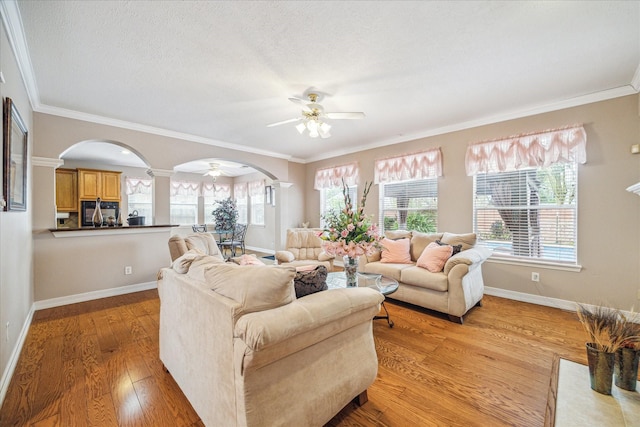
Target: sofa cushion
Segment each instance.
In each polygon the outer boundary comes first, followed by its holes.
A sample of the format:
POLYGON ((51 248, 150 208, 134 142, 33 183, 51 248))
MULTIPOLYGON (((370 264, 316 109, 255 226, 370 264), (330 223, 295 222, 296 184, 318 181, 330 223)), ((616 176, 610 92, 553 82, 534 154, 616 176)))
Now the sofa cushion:
POLYGON ((456 234, 445 232, 442 237, 441 242, 447 244, 454 246, 455 245, 462 244, 462 251, 469 249, 475 245, 476 241, 476 233, 456 234))
POLYGON ((255 254, 243 254, 243 255, 236 257, 231 258, 230 261, 238 265, 244 266, 246 265, 263 266, 266 264, 262 260, 258 259, 255 254))
POLYGON ((188 272, 194 262, 198 263, 198 262, 207 264, 210 263, 222 263, 225 261, 215 256, 204 255, 200 252, 192 249, 188 251, 181 256, 174 260, 171 266, 172 269, 181 274, 184 274, 188 272))
POLYGON ((417 266, 423 268, 424 268, 433 273, 442 271, 446 262, 451 256, 453 251, 453 247, 449 245, 440 245, 435 242, 431 242, 425 249, 417 261, 417 266))
POLYGON ((452 248, 452 255, 456 255, 458 253, 462 250, 462 244, 452 245, 448 245, 440 240, 437 240, 434 242, 441 246, 451 246, 452 248))
POLYGON ((384 232, 384 237, 385 237, 392 240, 397 240, 401 239, 406 238, 410 239, 412 237, 412 233, 411 231, 403 230, 389 230, 384 232))
POLYGON ((410 239, 406 238, 395 240, 391 240, 387 238, 383 238, 380 242, 382 246, 381 259, 381 263, 392 263, 407 264, 412 263, 410 253, 410 239))
POLYGON ((416 231, 412 232, 411 245, 411 259, 415 262, 420 257, 427 245, 441 238, 443 234, 441 233, 424 233, 416 231))
POLYGON ((299 298, 321 291, 329 289, 326 282, 328 272, 326 267, 322 265, 319 265, 310 270, 304 269, 296 269, 296 274, 294 280, 295 293, 297 298, 299 298))
POLYGON ((440 272, 433 273, 423 268, 412 266, 412 267, 401 270, 401 283, 432 290, 444 292, 448 290, 448 278, 444 273, 440 272))
POLYGON ((401 277, 401 272, 405 269, 410 268, 414 266, 414 264, 406 264, 388 263, 379 262, 372 262, 365 264, 363 271, 367 273, 372 273, 381 274, 385 276, 395 280, 399 282, 401 277))
POLYGON ((272 266, 261 268, 249 268, 231 263, 213 264, 207 267, 204 273, 204 278, 208 286, 217 293, 233 300, 241 306, 236 312, 237 316, 247 313, 271 309, 288 304, 294 300, 293 281, 295 274, 295 268, 290 267, 272 266))
POLYGON ((192 250, 194 249, 200 252, 205 255, 209 255, 218 257, 221 259, 225 259, 220 252, 216 242, 212 234, 208 233, 197 233, 187 236, 184 241, 188 250, 192 250))

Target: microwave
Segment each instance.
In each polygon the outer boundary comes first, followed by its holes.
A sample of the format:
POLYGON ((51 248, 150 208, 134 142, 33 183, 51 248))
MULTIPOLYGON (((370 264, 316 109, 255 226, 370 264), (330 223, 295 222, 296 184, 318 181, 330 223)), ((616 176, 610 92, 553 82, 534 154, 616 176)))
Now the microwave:
MULTIPOLYGON (((96 200, 93 201, 81 201, 81 210, 80 214, 81 218, 81 227, 90 227, 94 225, 92 220, 96 205, 96 200)), ((107 226, 107 220, 109 216, 113 217, 115 222, 117 220, 119 212, 119 202, 101 201, 100 207, 103 218, 102 226, 107 226)))

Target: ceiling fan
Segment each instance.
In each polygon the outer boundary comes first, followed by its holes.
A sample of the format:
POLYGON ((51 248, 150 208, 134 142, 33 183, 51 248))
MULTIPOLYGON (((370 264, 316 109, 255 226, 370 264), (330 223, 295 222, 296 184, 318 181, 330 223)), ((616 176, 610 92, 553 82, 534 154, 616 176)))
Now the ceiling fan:
POLYGON ((208 176, 212 177, 214 182, 215 182, 216 178, 222 175, 225 175, 225 172, 220 169, 220 165, 217 163, 209 163, 209 169, 205 171, 204 170, 203 176, 208 176))
POLYGON ((319 136, 323 138, 327 138, 331 136, 329 132, 332 126, 322 120, 327 119, 361 119, 365 117, 364 112, 325 112, 323 107, 318 102, 320 96, 316 93, 308 93, 308 101, 298 98, 292 97, 288 99, 297 105, 301 105, 303 109, 301 117, 286 120, 267 125, 267 127, 272 127, 290 123, 301 122, 295 126, 299 133, 304 133, 305 129, 309 131, 309 136, 315 138, 319 136))

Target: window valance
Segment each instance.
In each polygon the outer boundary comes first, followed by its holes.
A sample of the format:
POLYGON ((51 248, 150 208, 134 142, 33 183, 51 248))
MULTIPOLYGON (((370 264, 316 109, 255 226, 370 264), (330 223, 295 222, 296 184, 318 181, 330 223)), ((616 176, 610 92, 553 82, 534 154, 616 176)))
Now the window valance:
POLYGON ((204 183, 203 182, 202 189, 202 195, 205 197, 214 197, 218 199, 225 199, 230 197, 231 193, 231 189, 229 184, 204 183))
POLYGON ((440 147, 422 152, 384 159, 375 160, 374 183, 378 184, 386 182, 406 181, 405 180, 430 178, 442 176, 442 159, 440 147))
POLYGON ((234 184, 234 199, 238 200, 247 198, 247 184, 245 183, 237 183, 239 184, 234 184))
POLYGON ((314 189, 318 190, 341 187, 342 185, 342 180, 343 178, 347 186, 352 186, 357 185, 359 177, 359 167, 357 162, 352 163, 329 168, 319 169, 315 173, 314 189))
POLYGON ((249 196, 253 197, 263 195, 265 191, 265 184, 264 180, 260 180, 256 181, 252 181, 248 183, 248 188, 249 196))
POLYGON ((195 182, 183 181, 171 181, 171 196, 193 196, 198 197, 200 190, 200 183, 195 182))
POLYGON ((143 178, 139 178, 127 177, 125 181, 126 185, 126 195, 141 194, 151 194, 151 191, 153 183, 153 179, 143 178))
POLYGON ((575 125, 569 127, 513 136, 503 139, 477 143, 469 146, 466 153, 465 162, 467 175, 471 176, 480 173, 512 171, 532 167, 545 167, 562 162, 575 161, 583 164, 586 163, 586 133, 582 125, 575 125))

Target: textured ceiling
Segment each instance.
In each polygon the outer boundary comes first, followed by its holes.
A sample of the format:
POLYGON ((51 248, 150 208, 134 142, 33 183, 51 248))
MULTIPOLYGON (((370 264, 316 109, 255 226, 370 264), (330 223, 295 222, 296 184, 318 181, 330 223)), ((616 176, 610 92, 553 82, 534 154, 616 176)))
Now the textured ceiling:
POLYGON ((31 94, 36 111, 70 116, 87 114, 189 135, 199 141, 307 161, 365 148, 404 141, 441 132, 638 91, 640 55, 640 2, 382 2, 358 2, 90 1, 18 1, 18 6, 29 54, 36 92, 31 94), (322 103, 327 111, 364 111, 365 120, 332 120, 331 139, 313 139, 298 133, 292 124, 269 128, 265 125, 299 116, 301 109, 286 98, 303 95, 312 86, 325 94, 322 103))

